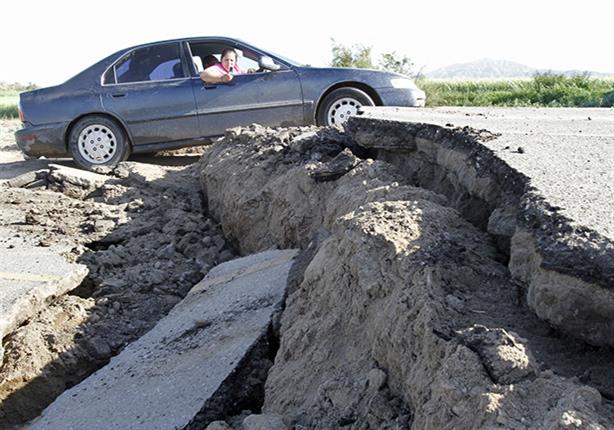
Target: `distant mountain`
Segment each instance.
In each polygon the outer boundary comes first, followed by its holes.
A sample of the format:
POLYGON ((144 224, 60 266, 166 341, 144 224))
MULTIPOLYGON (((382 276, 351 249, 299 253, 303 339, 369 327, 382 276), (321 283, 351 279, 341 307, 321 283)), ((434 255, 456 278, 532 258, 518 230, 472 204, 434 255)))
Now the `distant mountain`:
MULTIPOLYGON (((510 61, 489 59, 482 59, 472 62, 455 64, 441 68, 435 70, 424 74, 427 78, 438 79, 497 79, 520 78, 531 77, 538 73, 542 73, 549 72, 557 74, 570 75, 578 75, 586 72, 579 70, 572 70, 560 71, 554 70, 538 69, 510 61)), ((587 71, 593 77, 600 77, 613 76, 614 74, 587 71)))

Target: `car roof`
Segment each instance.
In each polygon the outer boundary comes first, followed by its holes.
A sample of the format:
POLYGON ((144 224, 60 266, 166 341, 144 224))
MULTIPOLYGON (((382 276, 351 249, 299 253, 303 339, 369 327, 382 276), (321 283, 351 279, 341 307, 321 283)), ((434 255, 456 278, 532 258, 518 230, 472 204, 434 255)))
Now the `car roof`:
POLYGON ((156 41, 133 46, 126 48, 122 49, 122 51, 126 50, 130 50, 143 47, 160 44, 166 43, 187 42, 214 40, 220 41, 221 40, 231 42, 244 44, 250 46, 250 44, 239 39, 229 37, 225 36, 195 36, 191 37, 188 37, 172 39, 156 41))
POLYGON ((288 65, 297 66, 303 66, 300 63, 265 49, 260 48, 253 45, 240 39, 226 36, 194 36, 190 37, 187 37, 150 42, 125 48, 113 54, 114 55, 122 55, 130 51, 135 49, 167 43, 194 42, 223 42, 232 45, 241 44, 257 52, 260 52, 275 58, 288 65))

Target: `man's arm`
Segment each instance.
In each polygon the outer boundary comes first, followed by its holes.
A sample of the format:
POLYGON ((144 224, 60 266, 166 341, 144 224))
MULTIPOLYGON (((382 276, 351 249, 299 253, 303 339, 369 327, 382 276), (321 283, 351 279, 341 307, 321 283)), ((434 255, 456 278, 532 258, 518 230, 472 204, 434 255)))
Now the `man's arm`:
POLYGON ((200 79, 209 84, 224 83, 230 82, 232 80, 233 76, 229 74, 224 74, 215 67, 210 67, 199 73, 200 79))

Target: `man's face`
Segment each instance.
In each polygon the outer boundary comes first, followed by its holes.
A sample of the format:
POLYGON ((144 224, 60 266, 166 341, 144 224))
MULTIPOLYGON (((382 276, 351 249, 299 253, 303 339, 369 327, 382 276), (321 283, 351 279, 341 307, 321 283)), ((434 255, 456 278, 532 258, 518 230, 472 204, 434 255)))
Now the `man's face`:
POLYGON ((234 53, 230 52, 225 54, 221 61, 223 66, 227 71, 231 71, 234 67, 236 61, 236 57, 234 53))

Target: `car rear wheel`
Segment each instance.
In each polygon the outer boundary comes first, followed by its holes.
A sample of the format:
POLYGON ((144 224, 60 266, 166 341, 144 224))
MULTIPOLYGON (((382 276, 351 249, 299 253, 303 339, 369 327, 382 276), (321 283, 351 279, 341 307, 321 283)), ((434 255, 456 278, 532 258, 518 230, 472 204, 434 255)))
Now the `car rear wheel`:
POLYGON ((75 162, 81 167, 90 170, 96 167, 100 167, 104 166, 113 167, 122 161, 126 160, 130 153, 130 147, 125 133, 122 127, 112 120, 106 117, 97 115, 85 117, 77 122, 71 131, 69 138, 69 149, 75 162))
POLYGON ((373 106, 374 102, 366 93, 358 89, 349 87, 344 87, 333 91, 325 97, 320 106, 317 115, 317 125, 332 126, 341 128, 350 116, 358 114, 360 107, 365 106, 373 106))

